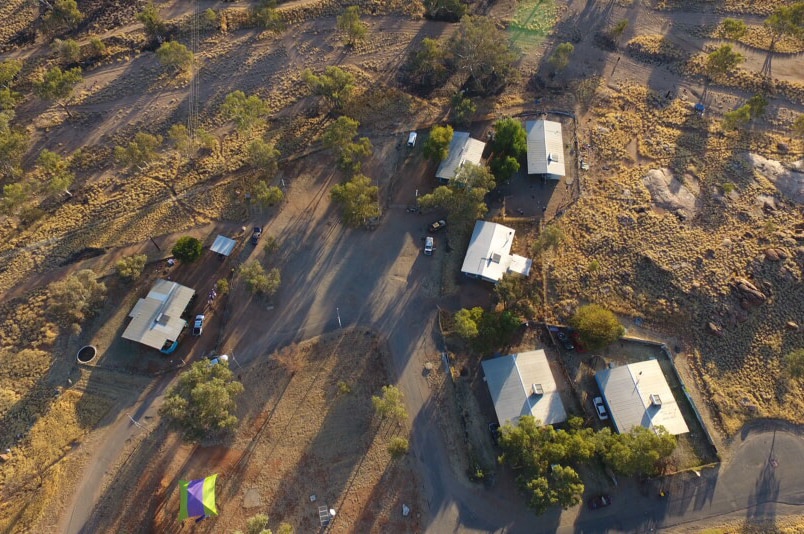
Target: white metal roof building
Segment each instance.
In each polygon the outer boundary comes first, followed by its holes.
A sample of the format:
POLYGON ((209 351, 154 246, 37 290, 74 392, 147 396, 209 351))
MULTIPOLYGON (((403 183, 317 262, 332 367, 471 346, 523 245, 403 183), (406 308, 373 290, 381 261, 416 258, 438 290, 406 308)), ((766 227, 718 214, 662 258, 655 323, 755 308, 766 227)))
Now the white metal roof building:
POLYGON ((490 393, 493 400, 499 423, 503 424, 507 421, 515 424, 522 415, 531 415, 543 424, 556 424, 567 420, 567 416, 550 365, 544 350, 536 350, 499 357, 483 361, 482 365, 490 393))
POLYGON ((485 147, 485 143, 481 141, 471 138, 469 132, 454 132, 453 137, 448 150, 448 157, 442 161, 437 169, 436 176, 439 180, 448 181, 452 179, 464 163, 468 162, 477 165, 481 163, 483 151, 485 147))
POLYGON ((617 432, 622 433, 630 431, 635 426, 640 425, 650 429, 661 425, 671 434, 675 435, 690 432, 688 427, 657 360, 645 361, 599 371, 596 375, 596 380, 605 399, 617 432))
POLYGON ((528 174, 545 174, 557 178, 565 175, 564 146, 561 123, 543 120, 526 121, 527 141, 527 154, 528 174))
POLYGON ((517 273, 525 276, 529 276, 532 265, 532 259, 510 254, 515 231, 500 224, 486 221, 477 221, 466 254, 461 271, 468 276, 496 283, 506 272, 517 273))
POLYGON ((163 348, 168 341, 176 341, 182 330, 186 325, 186 321, 180 317, 196 292, 192 289, 181 285, 175 282, 159 279, 145 298, 140 299, 129 314, 132 320, 122 335, 123 338, 137 342, 159 350, 163 348))
POLYGON ((218 235, 210 248, 211 251, 220 254, 224 256, 229 256, 236 245, 236 241, 230 238, 220 235, 218 235))

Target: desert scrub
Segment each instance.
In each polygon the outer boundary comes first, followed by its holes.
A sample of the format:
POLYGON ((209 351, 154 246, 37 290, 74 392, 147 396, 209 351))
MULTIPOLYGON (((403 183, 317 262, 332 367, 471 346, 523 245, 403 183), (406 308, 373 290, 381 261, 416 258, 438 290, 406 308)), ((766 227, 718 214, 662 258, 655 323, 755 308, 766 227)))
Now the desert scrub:
POLYGON ((781 6, 789 4, 787 0, 765 0, 761 2, 754 0, 725 0, 722 2, 703 2, 700 0, 657 0, 654 4, 655 8, 659 10, 706 10, 710 9, 718 13, 729 13, 745 15, 746 14, 769 15, 776 9, 781 6))
POLYGON ((627 43, 626 48, 629 55, 642 61, 650 63, 666 63, 679 62, 685 60, 688 56, 684 51, 670 42, 661 35, 641 35, 632 39, 627 43))

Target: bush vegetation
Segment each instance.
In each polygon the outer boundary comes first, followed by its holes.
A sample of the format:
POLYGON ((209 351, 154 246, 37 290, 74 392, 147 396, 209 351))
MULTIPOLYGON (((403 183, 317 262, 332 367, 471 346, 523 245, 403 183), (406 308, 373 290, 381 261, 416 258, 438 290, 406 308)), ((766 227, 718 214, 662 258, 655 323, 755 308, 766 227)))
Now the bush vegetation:
POLYGON ((117 262, 116 267, 117 272, 120 277, 130 281, 135 280, 140 277, 147 262, 147 256, 143 254, 139 254, 126 257, 117 262))
POLYGON ((197 260, 202 255, 203 247, 201 241, 196 238, 189 236, 184 236, 179 239, 172 249, 173 256, 180 261, 187 263, 191 263, 197 260))
POLYGON ((590 350, 595 350, 607 346, 621 337, 625 331, 624 327, 620 324, 616 316, 610 311, 597 304, 582 305, 570 320, 570 324, 577 330, 583 344, 590 350))
POLYGON ((279 269, 275 268, 267 270, 257 261, 251 261, 242 265, 239 270, 239 275, 252 293, 259 294, 270 297, 279 289, 281 282, 281 278, 279 269))

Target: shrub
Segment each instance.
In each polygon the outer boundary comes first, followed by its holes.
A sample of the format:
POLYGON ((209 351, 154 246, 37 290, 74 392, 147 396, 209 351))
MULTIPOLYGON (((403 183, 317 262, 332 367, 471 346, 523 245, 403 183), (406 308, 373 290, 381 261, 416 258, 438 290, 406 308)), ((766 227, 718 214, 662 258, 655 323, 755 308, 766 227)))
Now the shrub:
POLYGON ((454 134, 453 128, 448 125, 444 126, 434 126, 423 146, 423 152, 424 156, 437 162, 445 160, 449 154, 449 147, 454 134))
POLYGON ((409 449, 409 443, 407 439, 400 437, 393 437, 388 446, 388 451, 391 455, 393 459, 398 459, 402 457, 408 453, 409 449))
POLYGON ((797 349, 787 354, 784 358, 785 367, 788 374, 794 378, 800 378, 804 377, 804 349, 797 349))
POLYGON ((216 283, 216 292, 221 295, 225 295, 229 293, 230 289, 229 282, 225 279, 219 279, 216 283))
POLYGON ((165 67, 178 71, 185 70, 192 65, 193 53, 184 45, 176 41, 167 41, 162 44, 156 52, 157 57, 160 63, 165 67))
POLYGON ((406 419, 408 415, 403 402, 404 397, 401 391, 395 386, 392 385, 382 386, 382 396, 372 396, 372 403, 377 414, 384 420, 388 418, 395 420, 400 423, 406 419))
POLYGON ((98 281, 96 273, 88 269, 83 269, 59 281, 51 283, 48 287, 48 304, 50 312, 56 318, 64 318, 79 328, 73 330, 80 330, 79 323, 87 317, 94 315, 98 310, 105 297, 106 285, 98 281))
POLYGON ((144 132, 137 132, 133 140, 126 146, 116 146, 114 150, 114 158, 120 164, 131 167, 147 164, 156 158, 157 153, 156 150, 162 142, 162 137, 158 135, 154 135, 144 132))
POLYGON ((116 266, 116 270, 119 276, 128 280, 134 280, 140 277, 147 261, 147 256, 143 254, 139 255, 134 255, 124 258, 117 262, 116 266))
POLYGON ((186 263, 191 263, 197 260, 201 256, 203 248, 201 241, 191 236, 184 236, 178 239, 176 244, 172 249, 172 253, 175 258, 186 263))

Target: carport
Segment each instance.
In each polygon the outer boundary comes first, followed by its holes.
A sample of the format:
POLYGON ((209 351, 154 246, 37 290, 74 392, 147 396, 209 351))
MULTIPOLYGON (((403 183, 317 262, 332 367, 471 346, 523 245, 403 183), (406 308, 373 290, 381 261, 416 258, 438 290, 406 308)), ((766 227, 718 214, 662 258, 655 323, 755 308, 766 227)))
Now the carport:
POLYGON ((216 253, 227 258, 231 253, 236 245, 236 241, 230 238, 220 235, 218 235, 210 248, 211 251, 216 253))

